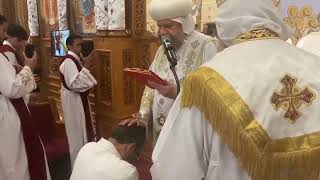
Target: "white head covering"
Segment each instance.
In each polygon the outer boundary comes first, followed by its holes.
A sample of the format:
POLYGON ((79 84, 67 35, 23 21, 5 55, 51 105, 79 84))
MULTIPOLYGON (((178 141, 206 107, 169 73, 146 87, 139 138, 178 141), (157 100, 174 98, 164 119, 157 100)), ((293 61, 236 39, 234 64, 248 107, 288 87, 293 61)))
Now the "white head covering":
POLYGON ((257 28, 266 28, 273 31, 279 35, 281 39, 286 40, 291 36, 292 32, 290 28, 283 22, 274 5, 273 0, 226 0, 222 1, 220 0, 219 3, 218 14, 215 21, 216 23, 219 38, 225 45, 230 46, 234 40, 242 34, 248 32, 257 28))
POLYGON ((193 9, 193 7, 192 0, 152 0, 149 6, 149 11, 150 15, 155 21, 168 19, 179 23, 182 24, 183 33, 190 34, 194 31, 195 24, 195 21, 193 17, 194 16, 197 9, 197 8, 193 9))

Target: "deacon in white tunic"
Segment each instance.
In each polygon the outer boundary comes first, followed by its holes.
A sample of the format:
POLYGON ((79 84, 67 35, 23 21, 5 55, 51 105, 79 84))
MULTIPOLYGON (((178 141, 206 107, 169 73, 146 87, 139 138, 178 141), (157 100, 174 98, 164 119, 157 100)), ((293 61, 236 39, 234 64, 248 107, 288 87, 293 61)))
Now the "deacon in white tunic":
POLYGON ((116 127, 112 130, 111 137, 107 140, 102 138, 97 142, 92 142, 85 145, 80 151, 77 157, 74 165, 72 174, 70 180, 138 180, 138 173, 136 168, 131 164, 128 161, 133 159, 137 157, 138 153, 142 150, 145 140, 146 133, 145 132, 145 128, 134 125, 132 126, 120 126, 116 127))
MULTIPOLYGON (((168 1, 158 0, 152 0, 149 6, 151 17, 156 21, 159 27, 158 33, 160 38, 168 34, 172 39, 177 57, 177 63, 176 70, 181 86, 183 86, 185 76, 213 57, 218 51, 220 47, 215 39, 194 30, 195 22, 193 18, 192 0, 172 0, 168 1)), ((152 124, 153 142, 155 144, 162 127, 166 120, 168 114, 177 95, 175 79, 172 72, 169 67, 169 63, 165 54, 165 50, 164 46, 161 46, 156 53, 154 60, 149 69, 168 82, 169 82, 167 86, 163 86, 156 84, 150 88, 146 86, 142 98, 139 112, 145 125, 152 124)))
MULTIPOLYGON (((37 87, 36 85, 33 74, 30 67, 35 67, 36 63, 34 57, 31 59, 27 59, 24 61, 25 65, 18 74, 9 59, 0 52, 0 70, 1 74, 0 87, 0 138, 1 145, 0 158, 0 180, 29 180, 36 177, 30 177, 28 159, 23 135, 31 136, 25 132, 22 132, 22 125, 19 116, 10 99, 18 99, 28 94, 37 87)), ((45 159, 45 164, 43 164, 47 175, 47 180, 51 179, 45 156, 45 154, 38 154, 35 156, 39 156, 38 161, 45 159), (41 159, 40 156, 44 156, 41 159)), ((41 143, 39 148, 43 148, 42 143, 41 143)), ((23 39, 20 43, 24 44, 23 39)), ((39 169, 39 174, 41 174, 39 169)))
MULTIPOLYGON (((87 68, 83 67, 82 61, 80 61, 80 57, 82 38, 79 36, 74 36, 72 35, 67 38, 68 54, 60 66, 61 79, 64 79, 61 88, 61 99, 63 112, 66 131, 69 144, 69 148, 71 161, 72 166, 80 148, 88 142, 93 141, 92 126, 92 122, 87 122, 86 117, 85 110, 81 96, 81 94, 89 90, 95 86, 98 83, 87 68), (88 129, 89 131, 91 137, 88 137, 88 129)), ((91 115, 90 106, 89 107, 89 117, 91 115)), ((90 59, 87 59, 86 63, 90 63, 90 59)), ((87 96, 84 100, 88 102, 87 96)))
POLYGON ((299 40, 296 46, 316 55, 320 56, 320 45, 319 47, 320 41, 320 32, 311 32, 311 33, 307 35, 299 40))
MULTIPOLYGON (((18 71, 23 67, 23 63, 20 57, 17 52, 16 48, 12 45, 13 41, 16 41, 13 39, 17 38, 12 35, 9 35, 5 41, 4 39, 3 46, 0 47, 0 52, 1 52, 7 57, 9 61, 16 69, 18 71)), ((29 104, 30 97, 30 93, 29 93, 24 96, 24 100, 26 104, 29 104)), ((8 33, 10 34, 10 32, 8 33)))
POLYGON ((319 98, 320 92, 319 70, 320 62, 318 57, 297 48, 285 42, 291 34, 289 30, 278 15, 272 0, 226 0, 220 2, 216 23, 221 41, 229 47, 220 53, 198 70, 188 76, 185 81, 184 88, 172 108, 160 135, 152 156, 153 164, 151 171, 154 180, 198 180, 202 179, 209 180, 313 180, 319 179, 320 139, 320 102, 319 98))

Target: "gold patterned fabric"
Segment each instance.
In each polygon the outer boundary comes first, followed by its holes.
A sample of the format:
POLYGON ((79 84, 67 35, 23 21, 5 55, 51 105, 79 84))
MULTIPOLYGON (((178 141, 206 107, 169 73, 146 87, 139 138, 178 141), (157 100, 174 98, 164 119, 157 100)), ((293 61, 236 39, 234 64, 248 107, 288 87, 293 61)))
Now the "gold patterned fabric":
POLYGON ((147 124, 152 117, 152 109, 151 111, 154 95, 154 90, 146 86, 141 100, 140 108, 140 112, 142 116, 142 120, 147 124))
POLYGON ((218 73, 211 68, 203 67, 190 75, 185 81, 184 88, 182 94, 182 100, 181 104, 182 108, 190 108, 194 106, 198 108, 204 115, 221 139, 229 148, 233 154, 238 160, 243 168, 246 170, 253 180, 318 180, 320 169, 319 163, 320 157, 320 132, 294 137, 289 137, 281 139, 272 139, 255 118, 247 104, 230 84, 218 73))
POLYGON ((236 44, 249 41, 257 40, 270 39, 274 39, 279 38, 279 35, 272 31, 268 29, 264 28, 257 28, 259 29, 255 29, 248 32, 244 33, 238 37, 234 40, 233 44, 236 44))

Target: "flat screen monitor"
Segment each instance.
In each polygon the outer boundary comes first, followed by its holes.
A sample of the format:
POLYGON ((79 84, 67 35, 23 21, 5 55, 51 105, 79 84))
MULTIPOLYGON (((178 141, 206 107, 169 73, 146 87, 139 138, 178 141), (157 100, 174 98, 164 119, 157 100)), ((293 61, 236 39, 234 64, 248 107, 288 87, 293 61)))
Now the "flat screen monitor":
POLYGON ((62 57, 66 55, 68 51, 67 49, 66 40, 69 36, 70 34, 70 30, 59 30, 57 31, 52 31, 51 34, 51 42, 52 52, 53 56, 60 57, 62 57))

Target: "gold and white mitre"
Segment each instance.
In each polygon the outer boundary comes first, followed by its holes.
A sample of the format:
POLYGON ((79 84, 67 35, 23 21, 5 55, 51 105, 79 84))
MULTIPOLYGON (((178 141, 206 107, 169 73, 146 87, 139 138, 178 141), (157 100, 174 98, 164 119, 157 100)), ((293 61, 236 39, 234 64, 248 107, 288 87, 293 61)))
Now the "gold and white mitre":
POLYGON ((195 106, 201 111, 221 138, 223 143, 227 144, 230 150, 253 180, 314 180, 318 179, 320 168, 320 82, 320 63, 319 58, 295 47, 277 38, 275 33, 267 29, 261 28, 243 34, 233 42, 239 43, 228 48, 216 55, 214 59, 186 78, 182 95, 182 107, 190 107, 195 106))

